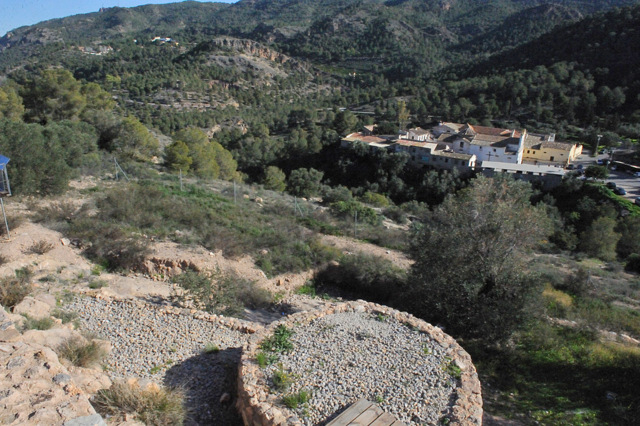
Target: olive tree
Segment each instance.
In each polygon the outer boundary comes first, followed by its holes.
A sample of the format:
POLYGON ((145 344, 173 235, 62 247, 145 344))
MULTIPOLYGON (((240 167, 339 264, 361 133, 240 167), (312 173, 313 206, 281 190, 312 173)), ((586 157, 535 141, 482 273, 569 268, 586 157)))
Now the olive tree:
POLYGON ((532 192, 530 184, 505 177, 488 178, 478 177, 468 187, 449 197, 430 214, 413 240, 412 255, 415 260, 409 282, 413 286, 406 296, 405 305, 423 318, 443 324, 452 334, 463 337, 506 338, 525 318, 527 302, 536 294, 537 281, 526 272, 525 265, 530 256, 528 251, 552 231, 543 207, 532 206, 530 202, 532 192))

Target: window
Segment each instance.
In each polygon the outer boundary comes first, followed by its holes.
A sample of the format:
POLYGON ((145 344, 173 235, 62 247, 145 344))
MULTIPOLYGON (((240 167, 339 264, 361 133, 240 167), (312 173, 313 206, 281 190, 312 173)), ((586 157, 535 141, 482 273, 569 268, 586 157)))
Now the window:
POLYGON ((464 148, 464 142, 461 141, 459 145, 461 149, 463 146, 464 148))
POLYGON ((493 152, 497 152, 497 151, 494 147, 493 152))

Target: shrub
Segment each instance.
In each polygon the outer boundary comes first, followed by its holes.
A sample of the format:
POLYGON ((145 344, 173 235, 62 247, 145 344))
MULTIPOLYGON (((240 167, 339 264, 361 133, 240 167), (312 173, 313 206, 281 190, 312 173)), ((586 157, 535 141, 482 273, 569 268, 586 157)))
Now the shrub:
POLYGON ((640 273, 640 255, 636 253, 632 253, 634 254, 629 255, 626 262, 625 269, 627 271, 631 272, 640 273))
POLYGON ((9 262, 9 258, 5 256, 0 254, 0 266, 1 266, 9 262))
POLYGON ((108 284, 105 280, 101 280, 100 279, 96 280, 92 280, 89 284, 89 288, 92 289, 99 289, 108 286, 108 284))
POLYGON ((556 284, 555 286, 557 289, 565 291, 573 295, 578 296, 582 296, 586 294, 593 286, 591 282, 591 276, 589 271, 584 268, 580 267, 574 273, 567 276, 566 277, 562 284, 556 284))
POLYGON ((174 293, 171 298, 180 303, 190 301, 198 309, 225 315, 240 315, 247 308, 255 309, 271 305, 273 298, 269 292, 256 286, 254 282, 229 274, 224 276, 219 270, 212 273, 201 273, 188 271, 173 278, 173 282, 178 284, 184 291, 183 293, 174 293))
POLYGON ((16 277, 7 277, 0 280, 0 303, 1 305, 10 309, 18 304, 31 292, 32 288, 30 282, 31 274, 29 269, 23 269, 15 271, 16 277))
POLYGON ((376 207, 389 207, 390 203, 389 199, 385 196, 381 194, 375 193, 368 190, 362 197, 362 202, 372 205, 376 207))
POLYGON ((47 330, 53 327, 54 323, 52 319, 48 317, 38 318, 33 318, 28 315, 24 314, 24 321, 22 326, 23 330, 47 330))
POLYGON ((117 421, 123 421, 130 414, 134 415, 135 419, 147 425, 180 425, 184 423, 187 414, 184 405, 184 394, 181 390, 165 388, 158 388, 142 389, 137 385, 120 382, 116 382, 108 389, 99 390, 92 400, 92 404, 98 413, 106 417, 110 417, 117 421))
POLYGON ((382 303, 389 302, 395 294, 402 293, 406 283, 406 272, 396 267, 389 260, 359 253, 355 255, 344 256, 339 260, 339 264, 330 264, 315 274, 314 281, 317 287, 322 286, 333 287, 346 292, 352 296, 382 303))
POLYGON ((270 365, 274 363, 278 360, 278 355, 273 353, 266 353, 262 351, 256 354, 256 361, 258 365, 262 368, 264 368, 268 365, 270 365))
POLYGON ((353 201, 343 202, 341 201, 331 204, 331 210, 336 216, 354 218, 357 212, 357 218, 360 223, 364 222, 376 225, 380 223, 380 218, 374 210, 363 205, 362 203, 352 200, 353 201))
POLYGON ((42 255, 48 252, 54 248, 53 244, 50 243, 44 240, 41 240, 34 243, 29 247, 28 251, 29 253, 42 255))
POLYGON ((66 340, 55 349, 59 356, 66 359, 76 366, 81 367, 89 367, 102 361, 107 354, 103 347, 94 341, 88 343, 85 339, 78 337, 74 337, 66 340))

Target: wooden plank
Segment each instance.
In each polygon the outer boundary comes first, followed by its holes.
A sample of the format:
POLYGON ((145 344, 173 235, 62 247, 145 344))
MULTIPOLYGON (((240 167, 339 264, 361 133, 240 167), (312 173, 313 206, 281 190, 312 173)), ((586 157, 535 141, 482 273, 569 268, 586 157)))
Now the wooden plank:
POLYGON ((374 421, 369 425, 372 426, 391 426, 395 422, 397 421, 395 417, 391 414, 386 412, 381 415, 374 421))
POLYGON ((382 414, 385 412, 377 405, 373 404, 365 411, 350 423, 349 422, 349 426, 368 426, 382 414))
POLYGON ((398 420, 397 420, 390 426, 407 426, 404 423, 398 420))
POLYGON ((364 399, 360 399, 349 407, 333 420, 326 426, 346 426, 352 421, 374 404, 364 399))

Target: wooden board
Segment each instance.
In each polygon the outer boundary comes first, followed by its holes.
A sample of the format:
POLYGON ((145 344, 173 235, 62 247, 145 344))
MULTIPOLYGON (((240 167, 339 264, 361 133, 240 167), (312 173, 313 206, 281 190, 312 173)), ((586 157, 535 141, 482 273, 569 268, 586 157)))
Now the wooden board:
POLYGON ((333 420, 326 425, 329 426, 405 426, 403 422, 398 421, 392 414, 384 412, 379 406, 364 399, 360 399, 349 407, 333 420))

